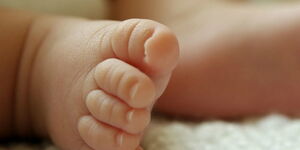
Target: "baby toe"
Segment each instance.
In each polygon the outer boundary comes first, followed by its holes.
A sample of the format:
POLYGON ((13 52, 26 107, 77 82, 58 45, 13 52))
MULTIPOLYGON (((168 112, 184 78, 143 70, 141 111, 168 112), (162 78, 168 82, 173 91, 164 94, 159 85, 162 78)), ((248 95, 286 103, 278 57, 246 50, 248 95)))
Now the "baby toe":
POLYGON ((85 142, 88 146, 95 150, 101 149, 106 150, 132 150, 137 148, 135 147, 138 147, 140 140, 141 136, 139 135, 132 135, 128 134, 108 125, 99 122, 91 116, 85 116, 81 117, 78 123, 78 130, 80 135, 85 142))
POLYGON ((137 134, 142 132, 150 122, 150 111, 149 111, 145 109, 135 109, 130 107, 123 102, 117 98, 108 94, 101 90, 94 90, 89 93, 86 100, 86 105, 91 114, 99 121, 110 125, 123 130, 126 132, 133 134, 137 134))
POLYGON ((117 57, 136 66, 144 72, 152 76, 153 75, 170 73, 171 70, 173 70, 177 63, 179 56, 179 48, 177 39, 173 33, 165 26, 159 23, 150 20, 142 19, 130 19, 120 23, 113 32, 111 40, 113 49, 117 57))
POLYGON ((96 66, 94 76, 95 80, 100 88, 111 94, 116 96, 125 102, 125 103, 134 108, 145 108, 150 106, 154 103, 155 99, 155 88, 154 84, 150 78, 146 75, 136 68, 120 60, 112 58, 113 59, 108 59, 102 62, 96 66))

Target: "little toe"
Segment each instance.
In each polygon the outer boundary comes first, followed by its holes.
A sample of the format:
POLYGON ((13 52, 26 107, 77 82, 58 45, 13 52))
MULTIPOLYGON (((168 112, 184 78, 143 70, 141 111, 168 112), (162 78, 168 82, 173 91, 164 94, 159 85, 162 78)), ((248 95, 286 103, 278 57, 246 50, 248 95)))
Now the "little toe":
POLYGON ((89 93, 86 100, 86 105, 91 114, 99 121, 110 125, 123 130, 129 133, 133 134, 137 134, 142 132, 150 122, 150 111, 149 111, 145 109, 135 109, 131 108, 127 105, 115 97, 111 96, 104 92, 100 90, 94 90, 89 93))
POLYGON ((78 130, 80 135, 86 144, 90 147, 95 150, 132 150, 137 148, 135 147, 138 147, 140 140, 141 136, 139 135, 131 135, 121 131, 115 128, 99 122, 97 120, 90 116, 83 116, 85 117, 81 117, 78 123, 78 130))
POLYGON ((100 88, 112 95, 114 95, 122 100, 131 107, 136 108, 143 108, 150 107, 154 103, 155 99, 155 88, 154 84, 150 78, 139 70, 132 66, 122 61, 117 59, 111 58, 112 59, 107 59, 98 64, 95 69, 94 77, 96 82, 100 88))

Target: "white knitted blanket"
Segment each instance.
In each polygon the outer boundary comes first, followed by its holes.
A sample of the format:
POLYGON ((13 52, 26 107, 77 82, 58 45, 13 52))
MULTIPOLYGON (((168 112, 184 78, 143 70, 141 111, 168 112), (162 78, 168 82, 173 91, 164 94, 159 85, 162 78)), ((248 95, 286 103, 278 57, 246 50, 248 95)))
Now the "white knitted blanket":
POLYGON ((217 120, 213 121, 193 122, 173 121, 161 120, 154 120, 145 137, 143 144, 146 150, 300 150, 300 118, 294 119, 281 115, 274 114, 268 116, 257 118, 250 118, 236 122, 228 122, 217 120))
MULTIPOLYGON (((162 118, 154 118, 144 137, 142 144, 145 150, 300 150, 300 118, 289 118, 282 115, 274 114, 258 118, 251 118, 240 121, 233 122, 229 122, 218 120, 197 122, 177 121, 173 121, 162 118)), ((37 145, 15 144, 13 145, 0 148, 0 150, 57 150, 54 146, 50 144, 37 145)))

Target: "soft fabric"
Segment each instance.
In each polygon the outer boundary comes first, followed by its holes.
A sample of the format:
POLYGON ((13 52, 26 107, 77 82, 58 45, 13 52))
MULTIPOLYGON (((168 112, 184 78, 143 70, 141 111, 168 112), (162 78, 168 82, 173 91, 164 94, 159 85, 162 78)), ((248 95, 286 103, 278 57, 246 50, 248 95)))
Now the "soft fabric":
MULTIPOLYGON (((255 118, 251 118, 240 121, 232 122, 227 122, 219 120, 212 121, 192 122, 165 119, 156 117, 151 124, 147 132, 143 141, 143 146, 145 150, 300 150, 300 118, 294 119, 281 115, 270 115, 265 117, 255 118)), ((53 145, 45 144, 37 145, 15 144, 8 147, 0 147, 0 150, 19 150, 57 150, 53 145)))
POLYGON ((154 121, 149 129, 143 142, 144 147, 148 150, 300 150, 300 118, 296 119, 292 119, 281 115, 270 115, 265 117, 255 118, 251 118, 236 122, 227 122, 218 120, 212 121, 196 122, 170 121, 162 119, 154 120, 154 121))

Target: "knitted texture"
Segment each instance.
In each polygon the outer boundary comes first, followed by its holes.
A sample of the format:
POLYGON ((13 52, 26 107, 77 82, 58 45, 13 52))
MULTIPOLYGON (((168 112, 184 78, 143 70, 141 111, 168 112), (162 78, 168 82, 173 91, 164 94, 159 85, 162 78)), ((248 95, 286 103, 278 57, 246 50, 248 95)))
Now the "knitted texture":
MULTIPOLYGON (((240 121, 232 122, 217 120, 211 121, 193 122, 173 120, 169 120, 162 118, 154 118, 144 137, 142 144, 145 150, 299 150, 300 146, 300 118, 294 119, 281 115, 276 114, 258 118, 251 118, 240 121)), ((7 147, 0 147, 0 150, 59 150, 50 144, 32 145, 20 144, 14 144, 7 147)))

